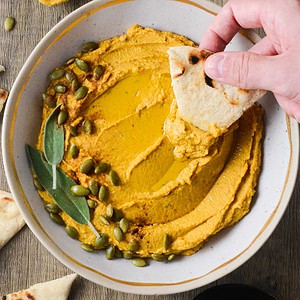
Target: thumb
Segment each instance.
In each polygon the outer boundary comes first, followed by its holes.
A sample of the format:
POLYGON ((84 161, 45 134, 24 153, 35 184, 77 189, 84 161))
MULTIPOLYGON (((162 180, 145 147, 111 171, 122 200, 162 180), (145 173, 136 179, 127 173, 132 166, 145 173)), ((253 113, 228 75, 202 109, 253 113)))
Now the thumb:
POLYGON ((265 56, 248 52, 221 52, 212 55, 208 58, 205 64, 205 71, 208 76, 223 83, 247 89, 257 89, 272 90, 276 87, 278 79, 276 78, 275 74, 277 74, 277 65, 278 65, 272 56, 265 56))

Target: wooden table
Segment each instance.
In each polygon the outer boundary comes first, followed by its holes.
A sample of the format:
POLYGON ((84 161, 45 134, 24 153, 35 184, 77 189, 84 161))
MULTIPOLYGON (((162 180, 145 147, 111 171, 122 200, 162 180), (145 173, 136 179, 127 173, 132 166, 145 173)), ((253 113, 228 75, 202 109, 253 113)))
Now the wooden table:
MULTIPOLYGON (((237 270, 209 286, 226 283, 242 283, 254 286, 268 292, 280 300, 300 300, 300 199, 299 195, 300 189, 300 176, 287 210, 281 222, 271 237, 259 251, 247 262, 237 270)), ((87 0, 72 0, 67 3, 50 8, 42 5, 36 0, 24 0, 18 1, 0 0, 0 63, 6 67, 7 72, 0 74, 0 87, 10 90, 15 79, 26 59, 43 36, 60 20, 75 9, 90 1, 87 0), (6 16, 13 16, 17 21, 15 29, 9 33, 5 32, 2 25, 6 16)), ((26 225, 0 252, 0 295, 27 287, 41 281, 51 280, 71 273, 72 272, 52 256, 41 244, 31 232, 26 225)), ((77 278, 71 292, 70 299, 110 299, 137 300, 164 299, 169 300, 174 299, 189 300, 208 287, 208 286, 184 293, 167 296, 139 296, 114 291, 88 281, 83 278, 77 278)), ((0 189, 8 190, 1 160, 0 167, 0 189)), ((222 5, 227 1, 215 0, 217 4, 222 5)), ((1 113, 1 124, 3 114, 1 113)))

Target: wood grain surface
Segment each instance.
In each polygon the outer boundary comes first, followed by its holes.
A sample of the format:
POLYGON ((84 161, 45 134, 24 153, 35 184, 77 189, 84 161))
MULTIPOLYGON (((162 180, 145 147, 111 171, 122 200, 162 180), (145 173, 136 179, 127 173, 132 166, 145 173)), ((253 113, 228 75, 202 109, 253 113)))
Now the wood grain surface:
MULTIPOLYGON (((93 299, 148 300, 152 299, 179 300, 189 300, 210 286, 227 283, 241 283, 251 285, 261 289, 271 294, 279 300, 300 300, 300 294, 300 179, 299 175, 296 186, 287 210, 278 226, 272 235, 262 248, 248 261, 242 266, 230 274, 207 286, 181 294, 162 296, 141 296, 117 292, 95 284, 80 277, 75 280, 69 299, 79 299, 84 300, 93 299)), ((74 0, 55 7, 45 7, 36 0, 0 0, 0 63, 6 67, 7 71, 0 74, 0 87, 10 90, 23 64, 36 45, 47 32, 65 16, 77 8, 90 1, 84 0, 74 0), (4 32, 3 23, 6 16, 13 16, 16 20, 16 26, 12 32, 4 32)), ((46 250, 31 232, 26 225, 5 247, 0 250, 0 295, 28 287, 38 282, 51 280, 73 272, 65 267, 46 250)), ((8 190, 8 186, 5 178, 2 161, 2 153, 0 153, 0 189, 8 190)), ((217 4, 222 5, 227 1, 215 0, 217 4)), ((0 123, 2 124, 3 113, 0 114, 0 123)))

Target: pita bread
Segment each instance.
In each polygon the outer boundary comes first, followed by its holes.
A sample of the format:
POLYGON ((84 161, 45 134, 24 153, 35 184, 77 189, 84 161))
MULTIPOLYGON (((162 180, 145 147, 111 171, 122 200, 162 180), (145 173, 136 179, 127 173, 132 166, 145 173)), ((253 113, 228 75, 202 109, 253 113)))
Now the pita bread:
POLYGON ((43 4, 49 6, 51 6, 63 3, 68 1, 70 0, 38 0, 43 4))
POLYGON ((36 284, 25 290, 21 290, 15 293, 9 294, 0 298, 3 300, 55 300, 64 300, 68 299, 69 293, 73 282, 77 276, 77 274, 72 274, 55 280, 36 284))
POLYGON ((204 71, 204 64, 206 60, 212 53, 198 48, 187 46, 170 47, 168 51, 170 66, 170 70, 172 81, 172 85, 178 107, 179 112, 182 118, 186 121, 193 124, 202 130, 207 131, 212 131, 216 128, 227 128, 238 119, 242 116, 243 112, 246 110, 265 94, 265 91, 259 90, 247 90, 232 86, 220 83, 208 77, 204 71))
POLYGON ((0 234, 0 249, 23 227, 25 223, 10 193, 0 190, 0 229, 1 227, 0 234))
POLYGON ((0 88, 0 112, 1 112, 8 97, 8 92, 5 90, 0 88))

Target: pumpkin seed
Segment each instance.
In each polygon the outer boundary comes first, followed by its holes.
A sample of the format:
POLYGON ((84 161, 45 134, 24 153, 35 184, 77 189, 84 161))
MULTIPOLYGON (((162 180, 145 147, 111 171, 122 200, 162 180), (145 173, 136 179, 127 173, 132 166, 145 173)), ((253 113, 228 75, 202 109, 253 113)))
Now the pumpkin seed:
POLYGON ((96 201, 89 199, 88 198, 87 203, 89 207, 89 208, 94 209, 97 207, 98 203, 96 201))
POLYGON ((115 226, 113 232, 115 239, 119 242, 121 242, 123 240, 124 236, 124 235, 120 227, 116 226, 116 228, 115 226))
POLYGON ((89 120, 85 120, 83 124, 83 128, 85 133, 88 134, 92 134, 93 128, 93 123, 89 120))
POLYGON ((73 126, 70 126, 70 134, 73 136, 77 136, 78 134, 77 127, 73 126))
POLYGON ((77 58, 76 58, 75 62, 76 62, 77 67, 81 70, 85 72, 89 72, 89 70, 90 68, 88 63, 81 59, 77 58))
POLYGON ((74 92, 78 90, 80 86, 80 84, 77 78, 75 79, 71 82, 71 87, 74 92))
POLYGON ((83 186, 79 185, 73 185, 71 188, 72 193, 77 196, 86 196, 90 194, 90 190, 87 188, 83 186))
POLYGON ((140 258, 133 258, 130 260, 134 266, 139 267, 143 267, 147 265, 146 261, 144 259, 140 258))
POLYGON ((52 220, 56 223, 60 225, 65 225, 65 223, 60 215, 54 213, 50 213, 50 216, 52 220))
POLYGON ((135 252, 138 250, 139 250, 140 246, 138 241, 134 239, 131 239, 128 244, 128 248, 130 251, 135 252))
POLYGON ((66 229, 66 232, 70 238, 75 239, 77 239, 79 235, 79 234, 76 228, 75 228, 71 226, 66 226, 65 231, 66 229))
POLYGON ((93 246, 88 244, 82 243, 81 246, 82 249, 89 252, 93 252, 94 250, 93 246))
POLYGON ((49 76, 51 81, 52 81, 56 80, 60 78, 65 74, 65 70, 61 69, 56 69, 52 71, 49 76))
POLYGON ((109 261, 110 260, 114 257, 115 251, 115 246, 113 245, 109 245, 106 250, 106 257, 109 261))
POLYGON ((116 171, 112 170, 109 172, 109 176, 111 183, 115 186, 121 185, 120 184, 120 179, 116 171))
POLYGON ((61 125, 65 123, 68 117, 68 112, 65 110, 61 110, 58 115, 57 119, 57 123, 60 125, 61 125))
POLYGON ((114 210, 111 204, 109 204, 106 209, 106 216, 109 220, 110 219, 113 217, 114 210))
POLYGON ((165 256, 162 254, 153 253, 152 255, 151 253, 151 256, 153 260, 161 262, 165 260, 165 256))
POLYGON ((10 31, 14 28, 15 24, 15 19, 11 17, 6 17, 5 21, 4 22, 4 28, 6 31, 10 31))
POLYGON ((128 259, 132 259, 134 256, 132 252, 130 251, 125 251, 123 254, 123 258, 128 259))
POLYGON ((80 100, 86 97, 86 96, 88 92, 88 88, 86 86, 82 86, 78 88, 74 94, 74 96, 76 100, 80 100))
POLYGON ((101 163, 100 163, 97 165, 96 166, 94 172, 96 174, 104 173, 105 172, 109 170, 110 168, 110 164, 103 162, 101 163))
POLYGON ((171 243, 171 238, 166 232, 163 237, 163 247, 165 251, 166 251, 171 243))
POLYGON ((100 249, 104 249, 108 246, 109 240, 109 239, 108 235, 104 233, 100 233, 99 235, 100 236, 96 238, 93 245, 94 245, 94 248, 98 250, 100 249))
POLYGON ((65 65, 69 65, 73 63, 75 61, 75 57, 71 57, 73 58, 68 59, 65 64, 65 65))
POLYGON ((66 78, 68 82, 72 83, 73 80, 77 79, 76 75, 71 71, 72 72, 67 71, 65 74, 65 78, 66 78))
POLYGON ((175 257, 175 254, 170 254, 167 258, 168 261, 172 261, 175 257))
POLYGON ((33 183, 34 181, 34 184, 37 189, 37 190, 42 191, 44 191, 44 188, 43 187, 37 178, 34 178, 33 183))
POLYGON ((99 46, 99 44, 95 42, 90 41, 92 42, 87 42, 83 44, 82 51, 82 52, 86 53, 97 49, 99 46))
POLYGON ((97 196, 99 191, 99 186, 98 182, 94 181, 95 180, 90 180, 89 183, 89 188, 92 194, 92 195, 97 196))
POLYGON ((68 155, 69 157, 74 159, 78 157, 79 151, 79 149, 76 144, 71 144, 69 147, 68 151, 68 155))
POLYGON ((118 249, 118 247, 115 247, 115 252, 114 257, 119 258, 123 258, 123 254, 121 250, 118 249))
POLYGON ((42 97, 43 99, 43 104, 48 106, 50 108, 55 108, 56 106, 56 101, 55 97, 47 94, 48 93, 43 93, 42 97))
POLYGON ((56 93, 60 93, 62 94, 66 93, 67 89, 67 87, 61 84, 56 84, 54 87, 54 89, 56 93))
POLYGON ((109 222, 104 216, 100 215, 99 218, 100 221, 105 225, 109 225, 109 222))
POLYGON ((98 65, 94 68, 93 72, 93 76, 95 80, 99 80, 103 74, 105 70, 105 69, 102 65, 98 65))
POLYGON ((61 212, 61 210, 58 206, 57 204, 53 203, 49 203, 45 205, 45 210, 50 213, 57 214, 60 212, 61 212))
POLYGON ((113 212, 112 220, 116 222, 120 221, 123 217, 123 215, 121 211, 119 209, 115 208, 114 207, 113 212))
POLYGON ((94 163, 93 159, 89 158, 82 162, 82 164, 80 166, 80 172, 85 174, 89 174, 92 170, 94 165, 94 163))
POLYGON ((121 229, 124 234, 128 231, 129 226, 129 222, 126 218, 122 218, 120 221, 119 225, 121 229))
POLYGON ((98 194, 99 200, 104 201, 108 198, 108 195, 109 191, 107 187, 105 186, 101 186, 99 190, 99 196, 98 194))

